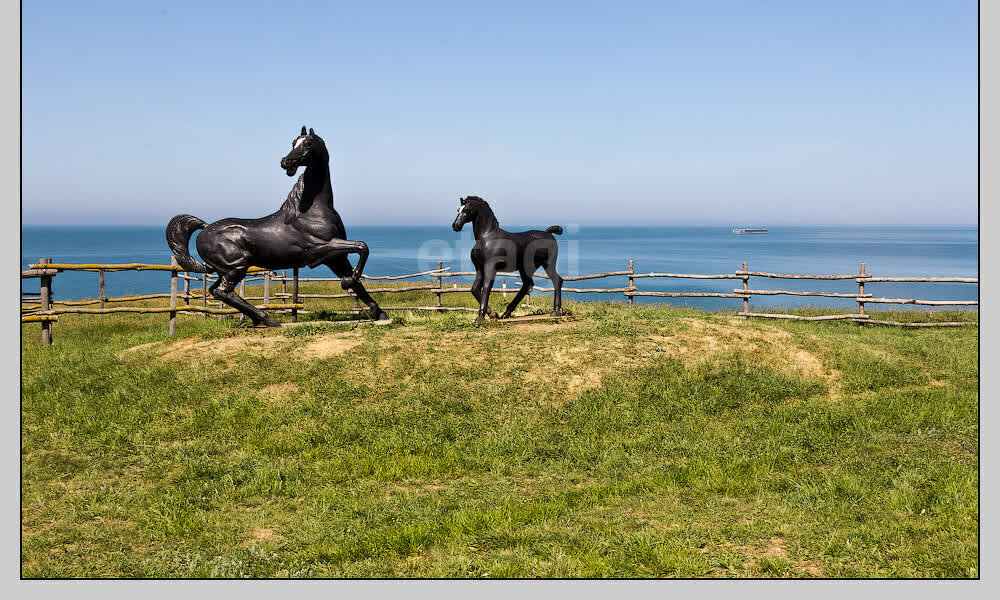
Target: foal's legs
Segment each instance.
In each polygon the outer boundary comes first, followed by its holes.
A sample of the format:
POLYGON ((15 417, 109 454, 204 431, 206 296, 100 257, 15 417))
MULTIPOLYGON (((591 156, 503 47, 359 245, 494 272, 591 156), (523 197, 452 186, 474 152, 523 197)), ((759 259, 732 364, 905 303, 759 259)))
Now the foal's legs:
MULTIPOLYGON (((495 317, 497 313, 493 313, 489 308, 489 301, 496 274, 496 267, 488 263, 483 268, 482 279, 483 277, 479 299, 480 305, 480 309, 475 322, 480 324, 484 320, 486 315, 491 312, 490 316, 495 317)), ((477 273, 477 281, 479 278, 478 271, 477 273)))
MULTIPOLYGON (((477 268, 476 274, 476 278, 470 290, 477 302, 481 304, 482 302, 481 296, 483 287, 484 276, 483 271, 477 268)), ((492 318, 498 318, 497 314, 489 308, 489 300, 487 296, 487 302, 486 314, 492 318)))
MULTIPOLYGON (((352 285, 349 289, 353 290, 360 300, 366 304, 370 309, 373 320, 380 321, 389 319, 388 315, 382 310, 364 287, 360 281, 352 285)), ((352 272, 352 268, 345 254, 331 260, 326 263, 329 268, 344 281, 350 280, 352 272)))
POLYGON ((265 325, 269 327, 280 327, 278 321, 263 311, 255 307, 234 292, 235 286, 246 276, 247 266, 242 266, 228 272, 219 274, 219 279, 208 289, 214 297, 238 310, 250 318, 254 326, 265 325))
POLYGON ((512 301, 509 305, 501 318, 509 318, 517 307, 519 303, 527 293, 529 293, 534 283, 530 273, 529 275, 525 270, 521 270, 520 274, 522 281, 522 287, 517 293, 512 301))
POLYGON ((554 292, 553 298, 554 304, 554 308, 551 314, 553 316, 561 316, 561 288, 563 280, 558 274, 555 267, 556 263, 556 257, 553 253, 548 262, 544 267, 546 272, 549 276, 553 284, 554 292))

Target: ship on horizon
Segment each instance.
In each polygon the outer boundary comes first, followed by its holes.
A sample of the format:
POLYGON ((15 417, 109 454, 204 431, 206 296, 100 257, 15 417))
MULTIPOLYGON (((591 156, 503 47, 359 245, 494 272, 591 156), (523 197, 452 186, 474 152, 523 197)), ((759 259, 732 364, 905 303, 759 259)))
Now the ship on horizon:
POLYGON ((736 228, 732 229, 732 234, 768 234, 768 229, 764 228, 736 228))

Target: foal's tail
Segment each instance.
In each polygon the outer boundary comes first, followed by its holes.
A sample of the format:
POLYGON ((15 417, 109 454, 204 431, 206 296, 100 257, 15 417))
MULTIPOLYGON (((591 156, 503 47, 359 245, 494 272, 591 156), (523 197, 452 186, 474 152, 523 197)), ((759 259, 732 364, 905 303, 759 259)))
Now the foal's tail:
POLYGON ((185 214, 172 217, 166 228, 166 239, 179 265, 184 269, 190 272, 207 273, 213 271, 210 267, 194 259, 189 253, 188 247, 190 238, 194 231, 204 228, 206 223, 199 218, 185 214))
POLYGON ((547 233, 552 233, 558 235, 562 235, 563 231, 562 227, 558 225, 554 225, 549 227, 544 231, 547 233))

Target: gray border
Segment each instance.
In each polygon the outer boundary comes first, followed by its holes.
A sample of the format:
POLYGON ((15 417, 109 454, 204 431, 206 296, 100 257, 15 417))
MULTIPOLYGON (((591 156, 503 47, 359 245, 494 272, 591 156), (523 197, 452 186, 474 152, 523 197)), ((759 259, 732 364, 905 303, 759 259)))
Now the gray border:
MULTIPOLYGON (((19 530, 20 498, 20 417, 19 402, 5 397, 6 431, 3 460, 5 480, 19 483, 5 486, 2 509, 3 537, 2 571, 4 587, 16 587, 17 597, 54 596, 73 592, 123 598, 137 594, 163 596, 181 591, 187 594, 206 595, 225 590, 251 596, 268 596, 277 591, 294 591, 297 595, 324 596, 358 592, 380 596, 453 597, 506 598, 513 594, 538 597, 557 590, 579 596, 605 597, 625 592, 645 598, 679 592, 722 597, 734 594, 767 597, 832 596, 845 594, 871 596, 889 591, 928 597, 957 592, 985 597, 986 583, 998 578, 994 567, 999 554, 989 542, 996 542, 996 465, 997 443, 992 436, 981 436, 981 499, 980 582, 899 581, 860 582, 704 581, 658 582, 652 581, 444 582, 435 581, 347 582, 20 582, 19 530)), ((996 263, 990 260, 1000 249, 1000 239, 990 231, 1000 209, 995 203, 999 176, 981 166, 1000 164, 1000 116, 994 111, 980 111, 980 220, 981 364, 997 365, 997 321, 987 308, 997 292, 994 277, 996 263)), ((20 197, 20 6, 4 2, 2 10, 0 45, 8 93, 0 96, 6 118, 2 119, 0 161, 8 202, 20 197)), ((987 2, 980 4, 981 107, 1000 106, 1000 88, 997 84, 997 58, 1000 54, 1000 41, 985 34, 1000 24, 1000 4, 987 2)), ((13 291, 2 292, 3 314, 12 316, 3 321, 3 375, 19 389, 19 328, 15 331, 13 291)), ((997 380, 989 375, 982 382, 980 423, 996 424, 1000 409, 990 402, 997 380)), ((20 270, 20 217, 16 223, 6 222, 1 238, 4 251, 20 270)))
POLYGON ((3 278, 4 284, 0 291, 0 312, 4 317, 0 322, 0 339, 4 340, 2 348, 2 380, 8 382, 9 388, 18 394, 4 394, 2 398, 3 423, 2 446, 3 481, 8 482, 3 488, 3 500, 0 512, 0 534, 6 543, 1 545, 0 567, 4 582, 15 581, 20 577, 20 345, 19 302, 15 306, 15 292, 7 287, 16 281, 20 292, 20 6, 14 3, 5 3, 0 11, 0 53, 5 93, 0 94, 2 105, 0 124, 0 179, 7 207, 18 206, 18 218, 16 222, 5 220, 0 235, 0 250, 11 265, 10 278, 3 278), (13 275, 15 266, 18 272, 17 280, 13 275))
POLYGON ((1000 40, 991 35, 1000 23, 1000 5, 994 2, 980 2, 980 153, 979 160, 980 192, 979 196, 980 236, 980 471, 980 582, 998 579, 997 566, 1000 561, 1000 553, 996 549, 998 517, 995 510, 997 499, 997 438, 985 433, 1000 417, 1000 410, 993 401, 997 387, 996 373, 989 369, 983 370, 982 365, 996 366, 1000 348, 997 343, 998 322, 990 307, 999 290, 996 281, 997 265, 996 258, 1000 249, 1000 240, 991 228, 1000 224, 1000 208, 995 204, 1000 180, 994 167, 1000 162, 1000 112, 995 111, 1000 99, 1000 86, 997 78, 1000 55, 1000 40))

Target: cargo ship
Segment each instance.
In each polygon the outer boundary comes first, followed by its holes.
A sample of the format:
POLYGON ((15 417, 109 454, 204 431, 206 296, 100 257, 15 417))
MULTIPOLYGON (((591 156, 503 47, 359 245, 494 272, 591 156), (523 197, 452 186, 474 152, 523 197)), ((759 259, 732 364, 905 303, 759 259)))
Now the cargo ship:
POLYGON ((768 230, 765 228, 737 228, 732 230, 732 234, 767 234, 768 230))

